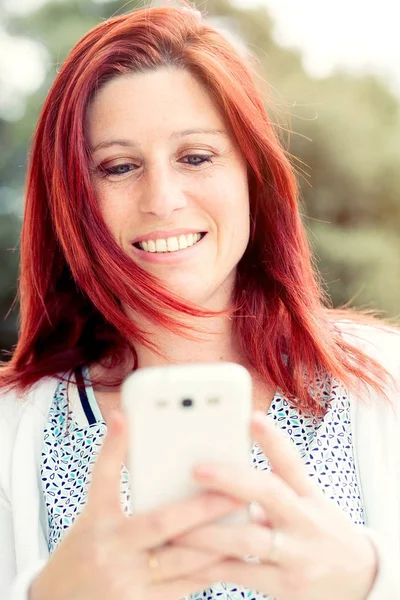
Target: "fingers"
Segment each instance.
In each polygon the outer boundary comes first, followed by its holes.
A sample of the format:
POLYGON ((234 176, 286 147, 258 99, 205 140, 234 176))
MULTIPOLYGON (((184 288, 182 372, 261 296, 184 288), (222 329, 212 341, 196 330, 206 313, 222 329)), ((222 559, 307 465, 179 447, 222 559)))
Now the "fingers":
POLYGON ((116 412, 109 417, 107 434, 100 452, 95 464, 93 468, 92 479, 88 495, 88 505, 93 513, 99 518, 116 516, 122 513, 120 502, 120 488, 121 468, 127 448, 127 427, 123 414, 116 412))
POLYGON ((187 576, 197 570, 208 568, 222 559, 221 554, 196 548, 187 548, 169 545, 152 551, 152 555, 157 561, 157 569, 149 569, 149 583, 167 582, 187 576))
POLYGON ((298 454, 291 445, 289 441, 263 413, 254 413, 251 425, 253 438, 257 440, 265 454, 270 460, 273 471, 267 473, 250 469, 244 469, 231 464, 211 464, 199 465, 195 470, 195 480, 207 489, 231 495, 244 501, 251 502, 256 502, 264 509, 267 520, 279 527, 286 527, 302 517, 302 511, 299 496, 310 498, 322 498, 322 494, 310 479, 298 454))
POLYGON ((252 437, 257 441, 270 462, 274 473, 280 477, 295 493, 301 496, 319 496, 320 492, 310 479, 305 469, 299 454, 292 445, 287 437, 274 425, 272 421, 261 412, 257 411, 253 415, 251 423, 251 427, 252 437))
POLYGON ((242 502, 222 494, 211 492, 205 492, 196 495, 188 499, 165 506, 150 513, 134 515, 127 524, 127 529, 133 540, 140 540, 140 548, 147 549, 162 545, 170 541, 174 537, 200 526, 223 517, 236 511, 243 506, 242 502))
POLYGON ((258 471, 250 468, 244 468, 231 464, 208 464, 195 469, 195 475, 196 481, 209 490, 230 495, 244 502, 257 502, 264 510, 267 518, 277 527, 287 527, 293 524, 294 520, 298 519, 302 516, 299 512, 300 508, 298 501, 298 497, 292 489, 281 480, 278 476, 271 472, 258 471))
MULTIPOLYGON (((173 543, 180 547, 196 549, 222 556, 241 559, 246 556, 256 557, 262 561, 268 562, 274 544, 273 531, 269 528, 253 524, 226 527, 218 524, 210 524, 173 539, 173 543)), ((284 537, 276 561, 281 566, 294 565, 302 555, 299 542, 291 536, 281 533, 284 537)))

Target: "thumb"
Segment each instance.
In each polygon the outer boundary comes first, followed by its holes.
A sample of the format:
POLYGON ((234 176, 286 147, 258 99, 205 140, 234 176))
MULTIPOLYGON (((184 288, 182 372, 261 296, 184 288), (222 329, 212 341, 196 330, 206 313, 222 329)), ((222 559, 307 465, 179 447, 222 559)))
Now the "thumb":
POLYGON ((91 507, 91 510, 101 515, 107 514, 109 517, 112 513, 117 514, 121 514, 120 494, 121 466, 125 458, 126 452, 128 445, 128 429, 126 419, 122 412, 116 411, 109 415, 107 426, 107 434, 100 452, 93 469, 92 478, 88 496, 88 503, 91 507))

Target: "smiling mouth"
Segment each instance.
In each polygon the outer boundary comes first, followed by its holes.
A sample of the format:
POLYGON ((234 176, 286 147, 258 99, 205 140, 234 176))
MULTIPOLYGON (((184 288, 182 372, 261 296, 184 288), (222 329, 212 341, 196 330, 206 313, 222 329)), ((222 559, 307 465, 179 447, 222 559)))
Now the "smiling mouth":
POLYGON ((185 235, 170 237, 164 239, 148 240, 132 244, 141 251, 153 253, 169 253, 187 249, 193 246, 203 239, 207 232, 199 232, 194 234, 192 233, 185 235))

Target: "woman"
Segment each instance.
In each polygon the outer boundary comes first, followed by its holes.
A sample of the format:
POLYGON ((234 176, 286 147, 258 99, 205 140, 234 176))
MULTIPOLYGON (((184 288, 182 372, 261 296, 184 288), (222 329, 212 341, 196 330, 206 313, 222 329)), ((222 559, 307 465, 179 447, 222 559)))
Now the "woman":
POLYGON ((0 597, 22 599, 113 598, 176 600, 183 597, 221 599, 389 600, 400 597, 397 569, 400 554, 398 413, 397 385, 400 343, 397 331, 325 308, 298 211, 295 177, 265 111, 249 62, 193 9, 172 7, 141 10, 104 22, 79 41, 66 60, 49 93, 37 127, 30 159, 21 253, 21 333, 11 362, 2 369, 0 501, 0 597), (119 384, 132 369, 171 362, 222 361, 238 362, 250 370, 254 382, 253 467, 240 473, 230 465, 200 465, 194 475, 203 492, 195 497, 144 515, 131 515, 126 464, 126 424, 120 410, 119 384), (247 526, 222 526, 217 519, 254 500, 262 509, 247 526))

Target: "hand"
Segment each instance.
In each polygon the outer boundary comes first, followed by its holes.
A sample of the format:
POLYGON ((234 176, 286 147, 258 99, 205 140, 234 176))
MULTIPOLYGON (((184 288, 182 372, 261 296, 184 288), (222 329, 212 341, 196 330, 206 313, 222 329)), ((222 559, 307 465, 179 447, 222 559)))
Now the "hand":
POLYGON ((242 470, 232 465, 213 464, 200 466, 195 471, 196 481, 206 489, 227 494, 242 501, 257 502, 264 512, 264 517, 243 526, 231 526, 224 524, 210 524, 174 538, 176 548, 189 548, 228 556, 225 560, 205 568, 192 577, 205 588, 209 581, 228 581, 283 600, 365 600, 373 584, 377 569, 377 559, 372 544, 359 528, 314 485, 305 471, 299 455, 295 452, 287 438, 261 413, 255 413, 252 423, 252 436, 259 444, 271 463, 273 472, 257 471, 251 468, 242 470), (257 564, 243 561, 245 555, 257 556, 261 561, 257 564))
MULTIPOLYGON (((205 492, 185 501, 169 505, 147 514, 128 517, 123 513, 120 501, 120 473, 127 446, 127 424, 122 414, 116 414, 110 418, 108 432, 103 447, 95 464, 87 504, 52 555, 46 565, 31 586, 29 596, 30 600, 71 600, 110 600, 116 598, 123 600, 174 600, 199 590, 203 586, 192 579, 192 574, 199 569, 205 569, 218 564, 222 557, 219 552, 212 552, 194 548, 180 548, 167 545, 171 538, 222 517, 238 509, 244 504, 215 492, 205 492)), ((205 574, 202 579, 211 585, 205 574)))

